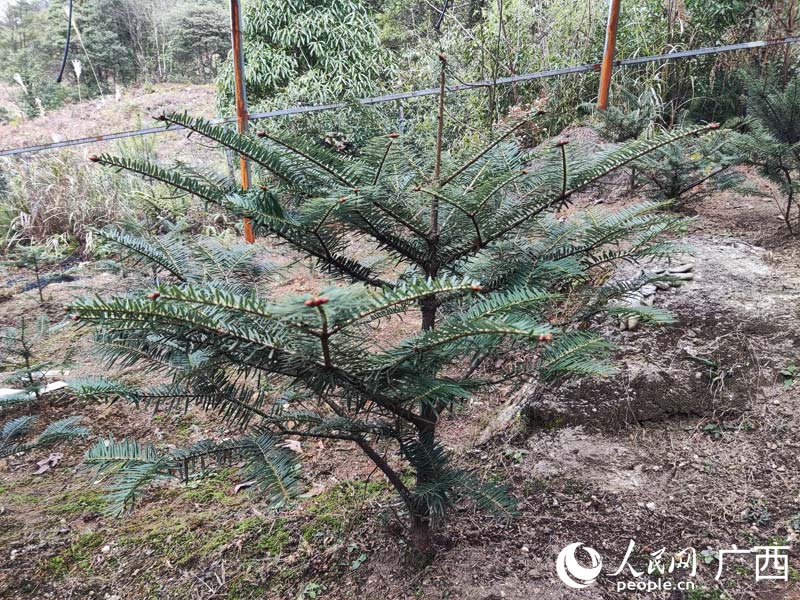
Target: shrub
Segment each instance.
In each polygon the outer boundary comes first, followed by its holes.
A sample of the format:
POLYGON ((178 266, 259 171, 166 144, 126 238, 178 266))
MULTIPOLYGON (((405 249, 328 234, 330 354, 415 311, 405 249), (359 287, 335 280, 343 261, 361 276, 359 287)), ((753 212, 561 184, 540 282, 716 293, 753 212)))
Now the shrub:
POLYGON ((45 303, 43 289, 46 283, 42 278, 43 269, 56 263, 65 257, 57 251, 45 246, 29 245, 14 245, 6 254, 5 260, 0 262, 16 268, 28 268, 34 272, 35 280, 40 303, 45 303))
MULTIPOLYGON (((257 0, 246 5, 244 11, 244 52, 247 58, 247 82, 248 98, 254 106, 270 106, 277 101, 276 108, 300 102, 314 104, 372 95, 378 92, 377 82, 386 79, 391 57, 381 45, 377 28, 370 16, 366 4, 358 0, 337 0, 333 1, 307 0, 289 3, 273 0, 257 0)), ((234 95, 232 62, 229 58, 221 72, 218 82, 221 105, 232 105, 234 95)))
POLYGON ((730 171, 731 167, 740 161, 740 157, 730 145, 726 135, 710 135, 702 138, 692 139, 685 139, 660 149, 637 161, 634 165, 637 180, 646 189, 655 192, 655 197, 673 201, 677 204, 683 204, 700 199, 711 189, 728 189, 739 183, 742 177, 730 171))
POLYGON ((608 301, 642 285, 642 280, 606 285, 608 275, 618 261, 651 259, 670 255, 676 247, 660 237, 683 223, 650 203, 609 215, 589 214, 575 220, 559 221, 552 214, 568 203, 574 193, 650 151, 705 128, 668 133, 600 153, 573 152, 563 141, 529 152, 513 141, 514 124, 469 158, 452 157, 442 150, 441 134, 429 154, 394 133, 375 138, 356 159, 348 159, 299 139, 242 135, 203 120, 173 113, 162 118, 250 158, 270 184, 246 192, 212 185, 187 173, 140 161, 104 155, 92 159, 104 166, 132 171, 192 193, 252 221, 256 233, 277 239, 301 257, 313 259, 337 283, 304 295, 273 298, 263 286, 249 291, 230 287, 235 279, 191 266, 195 258, 133 237, 125 244, 158 270, 160 283, 135 295, 80 300, 70 307, 79 324, 93 325, 107 359, 127 364, 142 362, 171 376, 171 385, 142 390, 106 380, 77 384, 82 393, 129 399, 139 404, 198 403, 244 431, 242 437, 163 454, 138 442, 100 443, 89 456, 101 468, 120 469, 113 489, 118 507, 124 507, 145 483, 180 472, 184 477, 201 458, 243 456, 251 477, 272 502, 286 502, 301 488, 295 454, 279 447, 285 437, 332 439, 351 443, 375 463, 398 493, 408 515, 409 535, 414 548, 425 555, 432 550, 432 530, 443 523, 453 504, 465 497, 507 519, 515 513, 515 503, 500 486, 456 465, 437 434, 440 417, 486 383, 474 373, 486 357, 515 356, 519 374, 550 379, 571 376, 609 375, 614 370, 603 357, 610 345, 589 327, 592 318, 602 313, 634 312, 656 323, 668 316, 653 308, 615 308, 608 301), (385 270, 359 257, 352 244, 359 239, 381 250, 397 267, 385 270), (407 314, 419 331, 408 335, 380 330, 380 325, 407 314), (185 278, 187 267, 203 276, 185 278), (399 461, 388 455, 395 448, 399 461))
POLYGON ((800 210, 797 210, 795 199, 800 183, 800 156, 796 147, 800 141, 800 78, 795 77, 784 87, 767 79, 757 79, 744 75, 748 90, 747 101, 748 119, 741 124, 740 132, 734 136, 734 142, 746 161, 758 167, 762 174, 777 184, 784 197, 781 205, 781 215, 789 230, 793 235, 800 224, 800 210))
POLYGON ((652 133, 662 115, 663 107, 660 103, 660 99, 652 93, 647 92, 637 96, 626 91, 622 91, 622 98, 618 99, 615 106, 610 106, 604 111, 597 110, 595 103, 585 103, 581 106, 582 110, 591 114, 594 128, 604 140, 616 143, 635 139, 646 133, 652 133))

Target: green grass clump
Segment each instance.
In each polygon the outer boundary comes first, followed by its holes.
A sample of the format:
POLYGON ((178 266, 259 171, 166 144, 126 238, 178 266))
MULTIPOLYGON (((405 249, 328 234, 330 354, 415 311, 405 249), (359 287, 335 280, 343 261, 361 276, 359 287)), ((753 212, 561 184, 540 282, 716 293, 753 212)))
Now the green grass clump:
POLYGON ((333 487, 310 501, 306 511, 315 518, 301 529, 301 535, 306 541, 344 531, 346 525, 354 525, 363 521, 363 513, 359 513, 358 509, 368 502, 386 494, 389 489, 385 482, 379 481, 362 483, 347 481, 333 487))

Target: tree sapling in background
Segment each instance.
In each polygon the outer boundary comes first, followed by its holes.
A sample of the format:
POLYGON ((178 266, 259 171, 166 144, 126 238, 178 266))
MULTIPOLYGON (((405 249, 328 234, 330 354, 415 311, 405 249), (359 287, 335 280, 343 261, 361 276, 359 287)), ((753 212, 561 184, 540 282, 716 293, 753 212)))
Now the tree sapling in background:
POLYGON ((65 257, 59 251, 44 245, 23 245, 19 244, 13 246, 8 250, 2 262, 6 265, 18 268, 23 268, 31 270, 35 277, 35 288, 38 293, 40 303, 45 304, 44 288, 51 280, 43 277, 44 270, 60 262, 65 257))
MULTIPOLYGON (((51 393, 67 386, 63 382, 48 385, 48 381, 58 375, 62 375, 61 371, 70 359, 70 352, 63 353, 57 362, 40 359, 38 347, 45 341, 51 328, 48 320, 42 317, 33 321, 22 318, 18 327, 6 327, 0 331, 0 381, 12 388, 0 389, 0 414, 13 412, 23 408, 36 407, 51 393)), ((78 425, 82 417, 72 416, 52 422, 32 441, 25 443, 19 440, 28 433, 38 418, 29 414, 7 420, 0 424, 0 457, 49 445, 62 440, 83 437, 88 434, 88 429, 78 425)))

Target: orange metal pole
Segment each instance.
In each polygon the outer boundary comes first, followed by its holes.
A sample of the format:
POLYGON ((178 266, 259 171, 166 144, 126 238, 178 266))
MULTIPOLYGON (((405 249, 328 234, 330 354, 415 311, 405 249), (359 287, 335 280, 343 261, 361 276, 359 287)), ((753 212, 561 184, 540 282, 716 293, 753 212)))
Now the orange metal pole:
MULTIPOLYGON (((248 128, 249 119, 244 68, 244 55, 242 41, 242 18, 239 0, 231 0, 230 4, 231 10, 231 27, 233 55, 237 128, 240 133, 245 133, 248 128)), ((241 185, 244 190, 250 189, 250 170, 248 162, 244 156, 240 156, 241 185)), ((255 237, 250 219, 244 218, 244 238, 249 243, 254 243, 255 237)))
POLYGON ((616 45, 616 39, 620 10, 621 0, 610 0, 609 12, 605 44, 603 59, 601 67, 601 71, 600 84, 598 98, 598 110, 606 110, 608 106, 609 93, 616 45))

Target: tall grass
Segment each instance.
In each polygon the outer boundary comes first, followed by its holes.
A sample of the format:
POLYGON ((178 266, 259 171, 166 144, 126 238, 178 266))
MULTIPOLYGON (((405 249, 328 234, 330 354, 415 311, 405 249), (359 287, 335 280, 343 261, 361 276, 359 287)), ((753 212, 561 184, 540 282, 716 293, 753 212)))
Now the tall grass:
POLYGON ((92 244, 90 228, 132 218, 135 213, 130 204, 126 190, 131 177, 91 168, 84 157, 74 152, 62 151, 0 162, 7 183, 4 192, 0 197, 0 239, 6 247, 18 244, 44 244, 63 250, 68 247, 90 249, 92 244))
MULTIPOLYGON (((163 185, 146 181, 130 174, 95 168, 82 152, 63 150, 13 159, 0 159, 0 252, 17 245, 43 245, 62 255, 76 251, 89 256, 95 249, 92 230, 114 223, 138 222, 149 230, 158 230, 163 222, 184 221, 195 231, 212 234, 229 225, 226 216, 187 195, 178 194, 163 185)), ((116 154, 130 158, 158 161, 157 140, 153 137, 118 141, 114 150, 116 154)))

